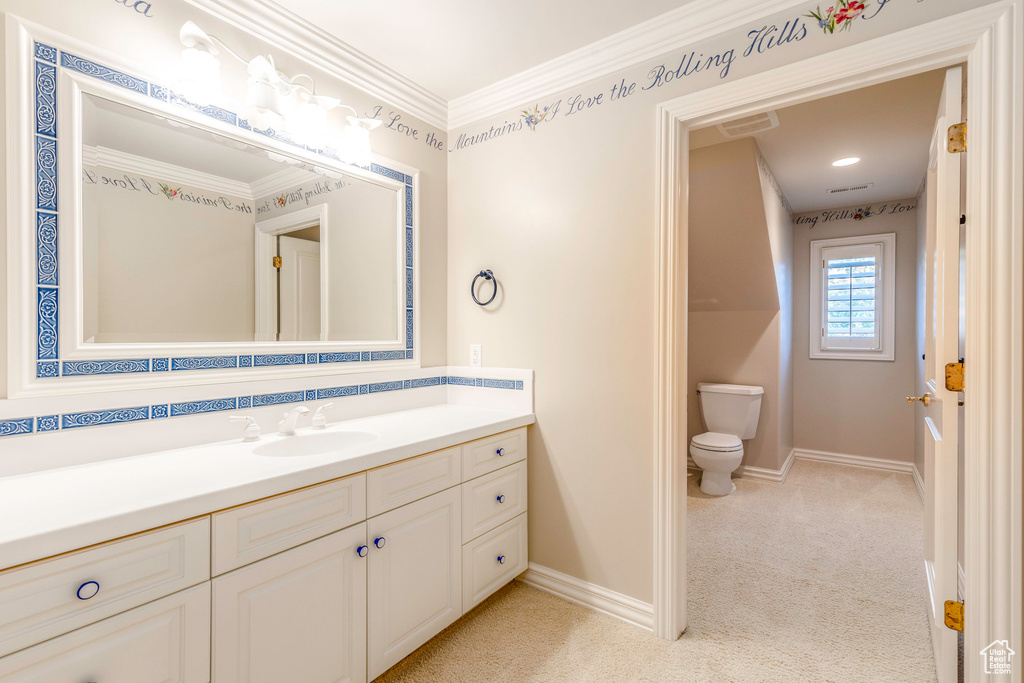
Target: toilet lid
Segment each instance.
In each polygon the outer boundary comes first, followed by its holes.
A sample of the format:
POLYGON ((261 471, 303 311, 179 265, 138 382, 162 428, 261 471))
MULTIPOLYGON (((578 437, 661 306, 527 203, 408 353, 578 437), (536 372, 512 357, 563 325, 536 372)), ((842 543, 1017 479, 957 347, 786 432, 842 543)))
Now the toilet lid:
POLYGON ((730 434, 707 432, 693 437, 692 444, 701 448, 713 451, 734 451, 742 448, 742 442, 737 436, 730 434))

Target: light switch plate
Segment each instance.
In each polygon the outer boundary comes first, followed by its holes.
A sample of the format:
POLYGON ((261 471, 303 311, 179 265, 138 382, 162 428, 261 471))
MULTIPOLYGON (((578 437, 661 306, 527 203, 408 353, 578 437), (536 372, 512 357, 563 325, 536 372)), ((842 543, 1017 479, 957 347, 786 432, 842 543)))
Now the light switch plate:
POLYGON ((472 344, 470 347, 470 367, 477 368, 482 367, 482 359, 481 344, 472 344))

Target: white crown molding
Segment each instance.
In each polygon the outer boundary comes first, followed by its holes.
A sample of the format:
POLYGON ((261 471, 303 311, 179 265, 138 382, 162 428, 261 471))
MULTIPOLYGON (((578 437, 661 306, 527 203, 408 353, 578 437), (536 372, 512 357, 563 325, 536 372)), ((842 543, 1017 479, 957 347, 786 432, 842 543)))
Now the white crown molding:
POLYGON ((530 561, 527 571, 517 579, 523 583, 569 601, 609 615, 648 630, 653 630, 653 605, 600 586, 534 563, 530 561))
POLYGON ((256 199, 274 194, 306 181, 316 175, 314 171, 298 166, 289 166, 281 170, 259 179, 249 185, 251 192, 256 199))
POLYGON ((734 28, 750 25, 752 19, 806 5, 805 0, 785 0, 772 4, 756 0, 718 0, 712 3, 693 1, 676 9, 475 91, 451 100, 448 104, 448 131, 506 111, 533 99, 540 98, 605 75, 611 74, 734 28))
POLYGON ((167 163, 122 151, 100 146, 83 146, 83 164, 106 167, 156 178, 168 183, 181 183, 198 189, 211 191, 249 200, 253 200, 254 196, 250 185, 243 182, 167 163))
POLYGON ((270 44, 303 60, 328 74, 442 130, 447 130, 447 104, 445 100, 379 62, 328 34, 315 25, 300 18, 269 0, 185 0, 190 4, 270 44))

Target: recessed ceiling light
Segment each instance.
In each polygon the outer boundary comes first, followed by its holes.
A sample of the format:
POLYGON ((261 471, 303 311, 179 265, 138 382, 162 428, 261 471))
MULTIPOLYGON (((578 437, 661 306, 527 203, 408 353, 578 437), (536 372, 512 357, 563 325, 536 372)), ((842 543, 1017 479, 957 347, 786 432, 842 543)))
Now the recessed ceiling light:
POLYGON ((831 164, 836 167, 840 167, 852 165, 857 163, 861 160, 859 157, 850 157, 846 158, 843 158, 835 161, 831 164))

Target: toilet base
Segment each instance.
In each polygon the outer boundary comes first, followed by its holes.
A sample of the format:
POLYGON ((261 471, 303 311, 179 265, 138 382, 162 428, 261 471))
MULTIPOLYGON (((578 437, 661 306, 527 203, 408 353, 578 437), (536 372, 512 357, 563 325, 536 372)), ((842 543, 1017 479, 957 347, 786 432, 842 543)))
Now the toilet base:
POLYGON ((717 496, 722 496, 730 494, 735 491, 736 487, 731 478, 731 472, 712 472, 704 470, 701 477, 700 490, 705 494, 717 496))

